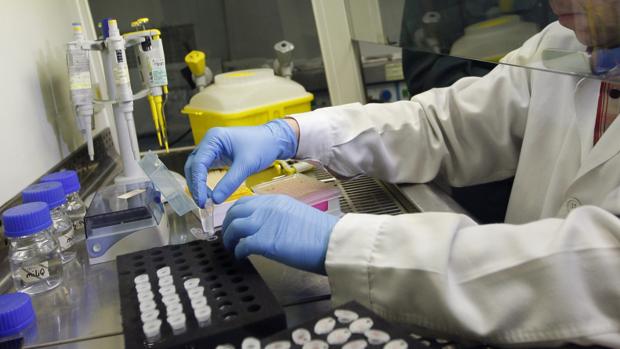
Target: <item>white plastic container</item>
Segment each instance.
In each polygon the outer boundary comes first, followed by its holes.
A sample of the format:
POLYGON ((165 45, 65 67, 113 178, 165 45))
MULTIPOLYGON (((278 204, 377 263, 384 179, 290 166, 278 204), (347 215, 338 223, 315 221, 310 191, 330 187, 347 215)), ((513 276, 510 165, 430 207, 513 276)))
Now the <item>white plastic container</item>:
POLYGON ((451 49, 450 55, 460 57, 492 61, 498 61, 508 53, 518 48, 528 39, 538 32, 538 27, 535 23, 525 22, 517 15, 509 15, 492 19, 471 25, 465 28, 465 35, 457 40, 453 45, 451 49))

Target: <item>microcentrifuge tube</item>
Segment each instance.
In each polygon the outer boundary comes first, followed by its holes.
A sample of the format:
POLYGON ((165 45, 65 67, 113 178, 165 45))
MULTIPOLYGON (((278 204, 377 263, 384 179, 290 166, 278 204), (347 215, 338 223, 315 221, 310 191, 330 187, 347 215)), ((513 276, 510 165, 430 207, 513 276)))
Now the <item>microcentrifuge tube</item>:
POLYGON ((172 294, 176 294, 176 290, 174 286, 175 285, 166 285, 168 286, 164 286, 159 289, 159 293, 163 296, 171 295, 172 294))
POLYGON ((135 288, 137 293, 149 292, 151 291, 151 287, 150 283, 140 283, 135 286, 135 288))
POLYGON ((209 324, 210 322, 212 310, 209 306, 205 306, 205 307, 194 309, 194 314, 197 320, 200 327, 202 327, 209 324))
POLYGON ((149 278, 148 274, 143 274, 136 276, 134 279, 134 281, 136 285, 142 283, 147 283, 149 282, 149 278))
POLYGON ((172 295, 167 295, 162 297, 162 302, 167 306, 171 304, 180 303, 180 297, 177 295, 179 294, 170 294, 172 295))
POLYGON ((153 301, 154 297, 154 295, 152 291, 146 291, 138 293, 138 301, 141 303, 153 301))
POLYGON ((199 298, 192 298, 190 301, 192 308, 195 309, 203 307, 207 305, 207 302, 206 297, 203 296, 199 298))
POLYGON ((208 198, 205 204, 205 208, 199 210, 201 223, 202 224, 202 228, 208 240, 213 239, 215 234, 214 225, 214 205, 212 199, 208 198))
POLYGON ((173 285, 173 277, 170 275, 166 275, 168 276, 164 276, 160 277, 159 282, 160 289, 162 287, 173 285))
POLYGON ((157 320, 159 315, 159 311, 156 309, 149 311, 141 314, 141 319, 144 324, 145 324, 152 321, 157 320))
POLYGON ((179 303, 174 303, 172 304, 167 304, 166 306, 166 310, 167 316, 175 315, 176 314, 180 314, 184 313, 182 305, 179 303))
POLYGON ((191 299, 193 298, 202 297, 204 296, 204 287, 200 286, 187 290, 188 297, 191 299))
POLYGON ((184 281, 184 286, 186 290, 189 290, 199 286, 200 280, 199 278, 191 278, 184 281))
POLYGON ((186 318, 185 314, 181 313, 179 313, 167 317, 167 321, 172 328, 174 334, 177 335, 182 333, 185 332, 186 328, 186 318))
POLYGON ((152 342, 156 341, 160 338, 161 334, 160 332, 161 324, 161 320, 157 319, 152 321, 148 322, 143 325, 143 331, 147 340, 147 341, 152 342))
POLYGON ((141 313, 145 313, 156 309, 157 307, 156 303, 152 300, 150 301, 140 303, 140 307, 139 305, 140 311, 141 313))
POLYGON ((169 266, 165 266, 157 270, 157 274, 158 278, 162 278, 164 276, 171 275, 171 270, 169 266))

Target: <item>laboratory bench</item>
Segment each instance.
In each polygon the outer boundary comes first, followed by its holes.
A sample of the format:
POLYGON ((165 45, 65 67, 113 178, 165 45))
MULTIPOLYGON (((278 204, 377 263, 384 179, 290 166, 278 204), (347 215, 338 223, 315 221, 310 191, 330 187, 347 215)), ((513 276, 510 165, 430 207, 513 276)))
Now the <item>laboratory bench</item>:
MULTIPOLYGON (((55 289, 32 297, 37 317, 36 326, 31 327, 24 341, 24 348, 119 348, 124 346, 122 328, 116 261, 89 265, 84 241, 77 245, 78 258, 64 266, 64 279, 62 284, 55 289)), ((451 198, 435 185, 412 185, 396 186, 365 177, 361 177, 341 182, 322 170, 316 170, 312 175, 325 182, 332 182, 341 189, 342 195, 340 202, 343 213, 351 212, 381 214, 398 214, 410 212, 439 211, 464 212, 451 198)), ((250 260, 284 309, 289 328, 330 310, 330 289, 327 277, 294 269, 259 256, 251 256, 250 260)), ((121 170, 118 156, 111 145, 110 133, 107 129, 95 138, 96 158, 94 164, 84 159, 85 149, 80 149, 52 171, 62 168, 77 168, 82 182, 81 195, 89 199, 95 191, 112 183, 114 178, 121 170)), ((166 204, 166 211, 169 221, 171 244, 183 244, 195 239, 189 229, 201 227, 199 220, 193 215, 177 216, 166 204)), ((182 173, 186 157, 193 148, 172 149, 170 153, 158 152, 159 157, 170 170, 182 173)), ((0 250, 0 256, 4 261, 0 266, 0 289, 4 293, 12 290, 10 275, 6 258, 6 247, 0 250)), ((0 209, 19 203, 18 197, 0 209)))

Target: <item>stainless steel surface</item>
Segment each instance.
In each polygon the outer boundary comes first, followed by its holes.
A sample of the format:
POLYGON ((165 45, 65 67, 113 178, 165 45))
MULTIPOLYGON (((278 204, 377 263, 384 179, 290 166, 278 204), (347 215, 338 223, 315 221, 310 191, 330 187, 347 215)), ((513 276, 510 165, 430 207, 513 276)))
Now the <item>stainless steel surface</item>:
POLYGON ((119 334, 122 330, 121 326, 120 305, 115 263, 107 263, 91 266, 88 262, 84 242, 78 244, 79 250, 77 260, 64 265, 63 282, 57 289, 31 297, 37 316, 37 325, 34 334, 25 338, 25 347, 35 347, 49 343, 69 340, 74 341, 85 340, 91 338, 119 334))
POLYGON ((398 188, 407 201, 414 205, 415 209, 420 212, 449 212, 465 214, 471 216, 468 212, 456 202, 444 191, 436 184, 432 183, 427 184, 409 184, 399 185, 398 188))

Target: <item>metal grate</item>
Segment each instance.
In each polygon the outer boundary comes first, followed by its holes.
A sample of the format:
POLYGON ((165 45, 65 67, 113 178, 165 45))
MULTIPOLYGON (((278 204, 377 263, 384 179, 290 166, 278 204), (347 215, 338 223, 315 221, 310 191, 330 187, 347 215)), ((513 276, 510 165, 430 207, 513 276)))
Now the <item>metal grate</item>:
POLYGON ((333 182, 341 191, 340 205, 343 213, 359 213, 395 215, 407 213, 407 211, 390 193, 382 182, 366 176, 363 176, 343 181, 336 179, 324 169, 317 168, 311 174, 321 181, 328 182, 333 182))

